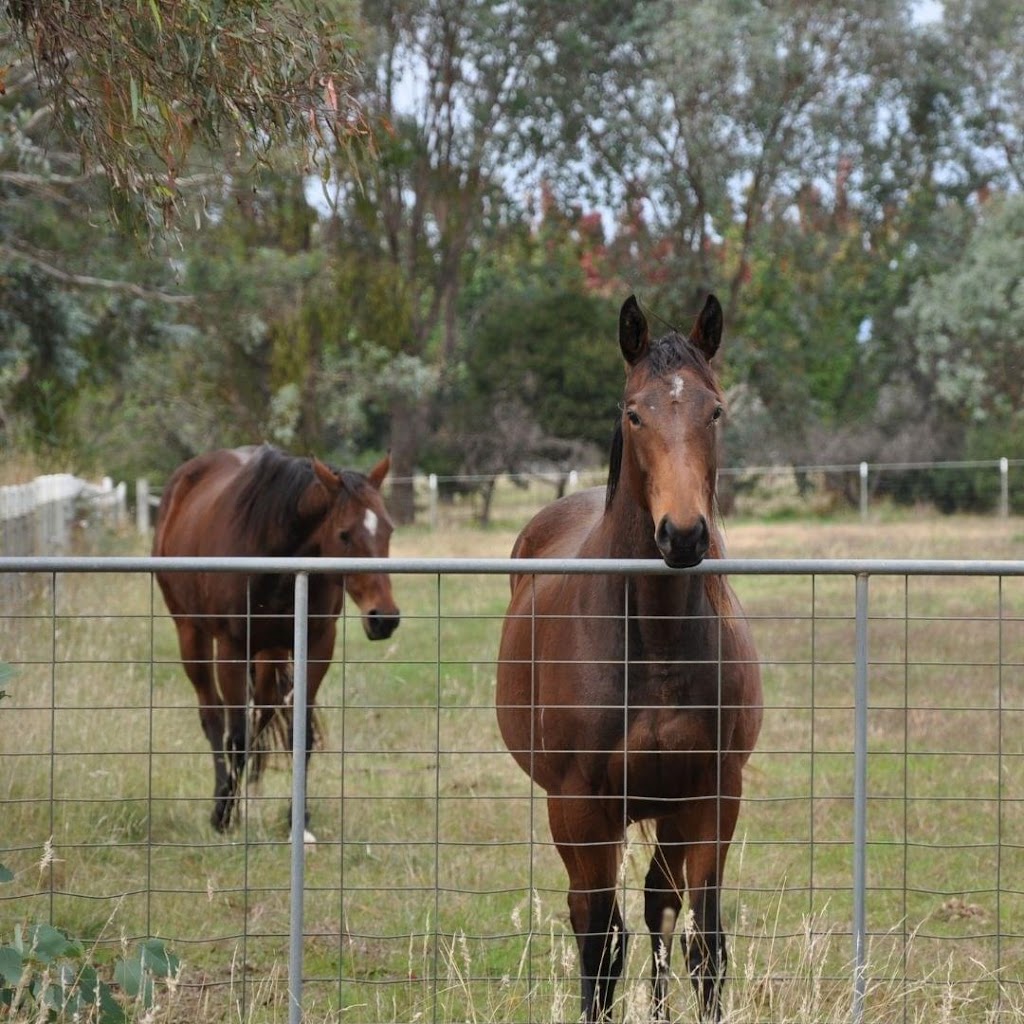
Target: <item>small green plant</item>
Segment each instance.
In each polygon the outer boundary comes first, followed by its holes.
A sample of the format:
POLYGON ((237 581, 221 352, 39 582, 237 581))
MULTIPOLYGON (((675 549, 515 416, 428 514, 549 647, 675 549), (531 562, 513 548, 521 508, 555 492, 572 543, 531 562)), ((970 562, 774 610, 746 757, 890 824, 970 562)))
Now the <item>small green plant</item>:
MULTIPOLYGON (((114 961, 110 982, 103 979, 91 949, 50 924, 25 925, 17 924, 11 942, 0 944, 0 1004, 12 1019, 23 1014, 35 1021, 94 1021, 98 1024, 127 1024, 132 1018, 132 1010, 146 1011, 153 1006, 157 981, 175 982, 180 962, 158 939, 149 939, 139 944, 131 954, 114 961)), ((0 883, 10 882, 15 877, 10 869, 0 863, 0 883)))

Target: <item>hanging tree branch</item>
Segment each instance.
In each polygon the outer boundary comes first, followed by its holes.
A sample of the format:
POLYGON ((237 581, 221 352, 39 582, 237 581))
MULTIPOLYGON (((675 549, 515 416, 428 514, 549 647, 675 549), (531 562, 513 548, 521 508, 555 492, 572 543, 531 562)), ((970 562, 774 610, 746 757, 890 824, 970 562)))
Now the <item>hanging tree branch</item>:
POLYGON ((51 101, 55 119, 68 136, 79 140, 83 168, 101 167, 114 189, 136 204, 141 203, 152 220, 173 216, 179 179, 194 147, 230 144, 263 160, 284 142, 299 144, 302 163, 307 166, 328 149, 342 149, 368 137, 368 127, 353 92, 358 74, 354 43, 342 18, 347 0, 254 0, 248 3, 215 3, 210 0, 115 0, 102 4, 43 3, 38 0, 7 0, 0 7, 13 31, 0 40, 0 66, 12 67, 29 54, 37 88, 51 101))

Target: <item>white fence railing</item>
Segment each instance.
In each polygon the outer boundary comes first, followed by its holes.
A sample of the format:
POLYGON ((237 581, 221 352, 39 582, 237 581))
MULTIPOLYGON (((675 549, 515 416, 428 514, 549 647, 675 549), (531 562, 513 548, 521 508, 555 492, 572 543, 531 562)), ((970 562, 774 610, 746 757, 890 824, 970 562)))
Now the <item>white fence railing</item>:
POLYGON ((7 556, 28 556, 40 554, 58 554, 70 552, 75 522, 98 515, 115 524, 122 521, 126 514, 126 486, 123 482, 115 485, 109 477, 95 483, 67 474, 51 474, 38 477, 28 483, 0 487, 0 554, 7 556))

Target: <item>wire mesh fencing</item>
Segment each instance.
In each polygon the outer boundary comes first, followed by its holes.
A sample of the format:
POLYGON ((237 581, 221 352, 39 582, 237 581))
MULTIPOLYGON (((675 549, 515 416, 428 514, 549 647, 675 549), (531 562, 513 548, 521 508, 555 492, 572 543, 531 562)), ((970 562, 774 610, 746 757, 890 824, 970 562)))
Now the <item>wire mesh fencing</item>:
MULTIPOLYGON (((10 942, 16 926, 45 921, 86 943, 100 961, 127 942, 156 935, 182 958, 181 977, 160 1003, 166 1019, 356 1021, 524 1021, 577 1019, 580 965, 566 905, 566 875, 550 837, 543 792, 513 763, 495 724, 494 688, 498 639, 508 597, 508 561, 390 560, 403 624, 388 641, 369 642, 354 611, 342 613, 332 667, 317 697, 323 732, 309 765, 310 836, 295 844, 288 819, 294 786, 289 757, 277 754, 258 784, 245 781, 236 827, 222 836, 210 827, 214 764, 149 559, 7 559, 0 658, 10 670, 0 689, 0 861, 14 876, 0 887, 0 945, 10 942), (296 877, 301 899, 295 957, 296 877)), ((696 570, 727 569, 753 628, 764 684, 764 727, 746 772, 742 806, 723 885, 723 919, 730 950, 722 1007, 728 1020, 1024 1021, 1024 563, 723 562, 696 570)), ((643 913, 643 887, 651 852, 649 831, 631 827, 617 884, 630 939, 616 1019, 649 1019, 651 955, 643 913)), ((671 960, 671 1020, 698 1019, 684 954, 671 960)), ((291 562, 298 578, 333 566, 291 562)), ((667 571, 633 563, 621 572, 667 571)), ((544 570, 597 572, 579 564, 544 570)))
MULTIPOLYGON (((936 508, 944 513, 959 512, 1005 517, 1024 511, 1023 459, 998 459, 931 462, 874 462, 725 467, 719 469, 718 501, 732 515, 766 518, 806 515, 809 510, 823 517, 855 511, 865 520, 891 506, 936 508)), ((500 523, 522 523, 553 499, 588 486, 604 486, 606 468, 573 470, 450 475, 422 474, 401 480, 412 488, 416 522, 433 530, 500 523)), ((148 534, 159 499, 159 486, 144 478, 135 481, 137 532, 148 534)), ((398 481, 390 477, 386 486, 391 489, 398 481)))

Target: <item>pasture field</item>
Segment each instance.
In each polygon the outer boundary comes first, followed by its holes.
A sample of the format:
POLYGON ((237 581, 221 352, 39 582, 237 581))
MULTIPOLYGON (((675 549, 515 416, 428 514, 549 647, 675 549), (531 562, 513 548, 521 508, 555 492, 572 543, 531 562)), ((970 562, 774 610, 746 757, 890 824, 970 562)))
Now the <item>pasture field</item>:
MULTIPOLYGON (((577 1018, 576 954, 566 911, 563 868, 548 835, 544 803, 501 745, 493 710, 494 658, 509 586, 504 576, 394 577, 403 623, 391 640, 371 645, 354 617, 345 619, 321 697, 325 735, 310 772, 312 825, 319 841, 306 853, 305 969, 307 1021, 568 1021, 577 1018)), ((152 1021, 285 1021, 289 873, 287 760, 277 757, 227 837, 209 828, 212 761, 158 590, 148 576, 64 575, 0 580, 1 660, 14 667, 0 709, 0 859, 16 876, 0 888, 0 942, 8 941, 16 923, 46 920, 91 943, 101 962, 137 936, 160 936, 184 961, 178 985, 161 993, 152 1021)), ((867 1021, 1024 1021, 1024 578, 877 578, 871 579, 867 1021)), ((733 579, 752 623, 764 670, 766 715, 727 872, 724 914, 732 952, 725 1003, 728 1021, 846 1021, 850 1012, 854 580, 844 577, 758 576, 733 579)), ((920 516, 877 522, 726 524, 731 557, 1024 558, 1024 521, 920 516)), ((646 1020, 650 947, 642 929, 643 834, 632 834, 621 879, 631 943, 618 1019, 646 1020)), ((489 530, 398 531, 393 556, 506 556, 516 525, 505 521, 489 530)), ((697 1019, 678 948, 672 1019, 697 1019)), ((124 538, 111 551, 142 551, 124 538)))

